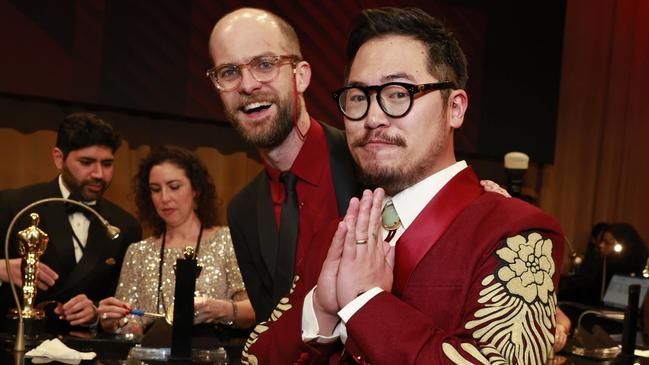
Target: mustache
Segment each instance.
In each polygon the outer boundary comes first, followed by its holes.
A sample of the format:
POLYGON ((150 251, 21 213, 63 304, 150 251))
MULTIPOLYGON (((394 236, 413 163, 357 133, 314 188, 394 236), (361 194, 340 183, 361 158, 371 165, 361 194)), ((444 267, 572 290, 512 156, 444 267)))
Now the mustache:
POLYGON ((275 96, 271 94, 265 93, 256 93, 254 94, 240 94, 240 95, 237 107, 239 109, 243 108, 245 105, 256 102, 267 102, 276 103, 275 96))
POLYGON ((389 135, 380 131, 368 131, 365 135, 351 144, 352 147, 362 147, 366 145, 371 142, 379 142, 396 145, 396 146, 405 147, 407 146, 406 142, 401 136, 393 135, 395 136, 389 135))
POLYGON ((105 180, 101 179, 89 179, 85 181, 83 185, 100 185, 104 187, 105 187, 107 183, 105 180))

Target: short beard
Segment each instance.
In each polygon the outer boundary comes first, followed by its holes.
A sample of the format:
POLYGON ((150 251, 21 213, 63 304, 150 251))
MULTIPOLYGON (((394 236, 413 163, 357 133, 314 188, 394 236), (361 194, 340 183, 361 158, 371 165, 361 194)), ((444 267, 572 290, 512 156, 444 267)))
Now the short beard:
MULTIPOLYGON (((370 188, 383 188, 387 195, 392 196, 419 182, 428 177, 441 152, 440 152, 443 147, 439 141, 433 141, 429 152, 424 159, 418 161, 410 160, 398 166, 381 166, 376 164, 369 166, 367 160, 363 166, 358 160, 358 157, 352 153, 356 166, 356 173, 358 181, 364 186, 370 188)), ((393 137, 377 134, 373 138, 380 138, 384 140, 389 141, 403 147, 407 147, 407 143, 402 137, 393 137)), ((370 138, 369 134, 359 141, 352 144, 352 146, 362 146, 370 138)))
POLYGON ((357 179, 364 187, 373 188, 382 187, 388 196, 392 196, 412 185, 413 185, 421 179, 416 169, 409 169, 409 171, 402 171, 392 168, 380 168, 367 171, 357 166, 357 179))
POLYGON ((278 113, 275 119, 269 122, 268 128, 264 131, 255 133, 248 130, 242 125, 236 117, 236 112, 226 111, 227 117, 231 122, 237 132, 245 142, 253 144, 257 148, 271 149, 276 147, 283 143, 292 131, 294 124, 295 115, 292 109, 292 105, 287 105, 290 103, 281 102, 276 104, 278 107, 278 113))
POLYGON ((107 189, 109 184, 109 183, 103 180, 96 180, 77 182, 68 169, 64 166, 61 171, 61 176, 66 186, 70 192, 70 198, 77 200, 78 198, 82 201, 94 201, 99 199, 107 189), (98 193, 91 196, 84 195, 83 190, 84 192, 83 186, 92 182, 98 182, 103 185, 102 190, 98 193))

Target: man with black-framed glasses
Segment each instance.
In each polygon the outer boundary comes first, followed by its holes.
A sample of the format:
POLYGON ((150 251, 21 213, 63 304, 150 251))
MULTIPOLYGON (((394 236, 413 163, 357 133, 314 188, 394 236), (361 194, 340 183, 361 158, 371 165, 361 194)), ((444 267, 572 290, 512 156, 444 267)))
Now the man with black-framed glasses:
POLYGON ((344 87, 333 92, 332 95, 338 104, 340 110, 347 119, 355 121, 363 119, 369 110, 371 99, 370 92, 376 93, 376 100, 382 111, 387 115, 394 118, 400 118, 408 114, 413 103, 414 97, 426 92, 454 88, 453 82, 445 82, 427 83, 415 85, 402 82, 390 82, 381 85, 369 86, 352 85, 344 87))
POLYGON ((265 169, 238 194, 233 198, 228 207, 228 223, 241 272, 258 322, 268 319, 274 307, 290 290, 297 267, 309 249, 313 235, 329 221, 343 215, 350 198, 358 193, 353 171, 353 165, 342 132, 318 121, 309 116, 303 95, 310 83, 311 69, 307 61, 303 60, 297 35, 291 26, 273 13, 261 9, 243 8, 226 15, 217 22, 210 37, 209 48, 214 65, 207 73, 220 97, 227 117, 243 139, 257 147, 265 169))
MULTIPOLYGON (((287 22, 270 12, 261 9, 243 8, 226 15, 217 22, 211 34, 209 48, 215 66, 206 72, 222 101, 228 119, 244 140, 254 145, 258 150, 264 164, 264 170, 238 194, 233 198, 228 207, 228 222, 242 275, 258 322, 268 319, 273 309, 291 287, 294 275, 307 252, 312 249, 311 240, 329 221, 344 215, 350 198, 359 194, 359 188, 355 181, 352 160, 342 132, 310 117, 302 95, 310 83, 311 71, 308 62, 302 59, 298 38, 294 30, 287 22), (287 200, 285 172, 291 172, 296 178, 295 192, 298 208, 297 219, 287 213, 291 200, 287 200), (291 233, 281 229, 287 225, 294 228, 291 233)), ((412 96, 441 87, 437 86, 408 86, 407 91, 412 96)), ((484 189, 504 191, 495 184, 487 184, 484 189)))
POLYGON ((352 198, 343 221, 333 221, 312 245, 315 249, 306 257, 291 295, 279 305, 274 320, 257 326, 244 349, 243 364, 312 364, 545 364, 552 354, 555 324, 556 292, 563 253, 563 233, 555 219, 523 201, 483 191, 473 170, 463 161, 457 161, 453 149, 454 130, 462 126, 469 99, 464 89, 468 78, 465 56, 456 39, 439 21, 417 8, 366 9, 356 18, 348 37, 345 86, 333 94, 344 116, 346 139, 363 184, 377 189, 364 191, 361 198, 352 198))

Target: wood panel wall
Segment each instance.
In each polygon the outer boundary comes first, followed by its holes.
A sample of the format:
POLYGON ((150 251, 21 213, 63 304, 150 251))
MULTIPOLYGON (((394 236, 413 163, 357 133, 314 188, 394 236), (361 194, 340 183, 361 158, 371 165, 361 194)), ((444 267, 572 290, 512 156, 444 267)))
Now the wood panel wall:
MULTIPOLYGON (((644 240, 649 242, 649 194, 645 191, 649 183, 649 99, 647 90, 649 77, 649 2, 641 0, 569 0, 567 4, 555 164, 548 166, 537 166, 530 172, 526 189, 539 195, 541 207, 557 217, 578 251, 583 251, 590 228, 596 221, 629 222, 636 226, 644 240)), ((189 123, 179 120, 163 119, 125 113, 99 111, 100 115, 111 121, 125 138, 125 145, 118 151, 114 181, 106 196, 129 210, 133 210, 130 181, 136 170, 139 159, 147 153, 152 145, 176 144, 196 152, 207 165, 216 182, 221 202, 219 209, 221 223, 225 224, 224 209, 230 198, 260 170, 254 151, 242 143, 230 128, 222 124, 189 123)), ((54 143, 56 127, 64 115, 80 109, 46 102, 2 97, 0 103, 0 189, 49 180, 56 175, 51 159, 50 151, 54 143)))

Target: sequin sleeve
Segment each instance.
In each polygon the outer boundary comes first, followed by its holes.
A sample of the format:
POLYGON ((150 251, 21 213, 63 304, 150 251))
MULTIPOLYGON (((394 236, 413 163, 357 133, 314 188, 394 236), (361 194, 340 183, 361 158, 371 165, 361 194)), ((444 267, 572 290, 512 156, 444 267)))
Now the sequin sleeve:
MULTIPOLYGON (((144 249, 148 240, 144 240, 130 245, 125 256, 122 266, 119 281, 115 295, 116 298, 130 304, 132 308, 142 309, 144 304, 140 302, 142 291, 142 279, 144 276, 145 265, 142 264, 147 261, 143 256, 148 250, 144 249)), ((143 325, 141 318, 137 316, 129 315, 128 317, 129 321, 134 321, 143 325)))
POLYGON ((196 297, 203 296, 218 299, 231 299, 240 300, 246 298, 245 289, 234 252, 228 227, 219 227, 208 239, 204 241, 199 253, 199 264, 203 265, 202 271, 197 281, 196 292, 196 297))
POLYGON ((228 298, 236 300, 242 300, 248 298, 245 288, 234 250, 231 238, 229 228, 225 227, 224 230, 223 257, 224 256, 228 285, 228 298))

